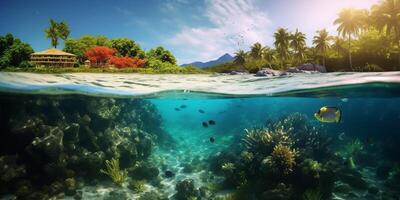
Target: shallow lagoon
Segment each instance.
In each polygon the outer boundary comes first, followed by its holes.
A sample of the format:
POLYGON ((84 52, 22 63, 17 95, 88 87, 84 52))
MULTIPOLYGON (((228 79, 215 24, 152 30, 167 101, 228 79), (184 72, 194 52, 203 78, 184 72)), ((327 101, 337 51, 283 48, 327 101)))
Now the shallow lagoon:
POLYGON ((304 74, 275 78, 261 78, 248 75, 231 76, 227 75, 187 75, 183 76, 139 75, 71 74, 51 75, 2 73, 0 81, 1 89, 1 125, 2 129, 1 152, 1 193, 5 198, 14 195, 23 198, 100 199, 308 199, 399 199, 400 176, 398 151, 400 120, 400 74, 396 72, 386 73, 354 73, 304 74), (100 172, 111 158, 118 158, 122 170, 126 170, 128 177, 122 186, 115 185, 110 177, 100 172), (327 124, 317 121, 313 115, 321 106, 336 106, 342 110, 342 118, 340 124, 327 124), (213 119, 217 124, 204 127, 202 123, 213 119), (216 141, 210 142, 211 136, 216 141))

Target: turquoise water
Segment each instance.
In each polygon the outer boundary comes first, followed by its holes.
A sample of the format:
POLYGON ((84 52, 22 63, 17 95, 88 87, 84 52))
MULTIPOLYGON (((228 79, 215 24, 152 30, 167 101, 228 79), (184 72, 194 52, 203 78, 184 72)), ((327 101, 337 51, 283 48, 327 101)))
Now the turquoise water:
MULTIPOLYGON (((70 87, 68 94, 57 89, 48 90, 46 85, 24 86, 29 92, 21 90, 22 86, 16 87, 14 92, 10 92, 11 86, 3 86, 0 98, 0 123, 1 127, 0 154, 0 196, 5 199, 15 196, 21 199, 230 199, 400 199, 400 151, 398 147, 400 140, 400 85, 396 82, 366 82, 356 84, 339 84, 324 87, 302 88, 299 81, 296 90, 282 90, 274 94, 228 94, 173 90, 142 96, 129 96, 118 93, 110 95, 101 88, 81 87, 77 85, 70 87), (323 106, 334 106, 341 110, 341 123, 322 123, 313 116, 323 106), (107 170, 106 162, 116 159, 121 169, 113 171, 123 176, 126 171, 126 176, 119 182, 100 170, 107 170)), ((295 84, 296 77, 288 78, 295 84)), ((109 93, 113 88, 106 88, 109 93)), ((381 75, 375 78, 385 78, 381 75)))

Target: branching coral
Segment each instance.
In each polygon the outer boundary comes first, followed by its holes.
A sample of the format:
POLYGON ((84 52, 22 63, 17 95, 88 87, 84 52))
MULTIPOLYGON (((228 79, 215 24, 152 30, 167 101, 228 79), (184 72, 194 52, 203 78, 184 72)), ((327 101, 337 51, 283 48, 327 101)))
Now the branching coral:
POLYGON ((287 146, 281 144, 277 144, 279 145, 275 146, 273 151, 270 156, 268 156, 266 161, 270 168, 275 172, 283 176, 288 175, 292 172, 294 167, 296 164, 295 159, 296 155, 296 151, 291 149, 287 146))
POLYGON ((131 180, 130 182, 129 180, 128 188, 138 193, 143 192, 145 189, 145 181, 143 180, 131 180))
POLYGON ((101 172, 108 175, 112 180, 115 183, 119 185, 121 185, 126 181, 127 177, 127 172, 126 170, 122 170, 120 169, 119 160, 117 159, 112 158, 111 160, 106 160, 106 168, 105 170, 101 169, 101 172))
POLYGON ((248 131, 250 130, 245 129, 246 133, 246 134, 243 140, 244 145, 246 149, 250 152, 254 154, 261 154, 266 155, 270 154, 273 150, 274 146, 278 145, 279 144, 290 146, 294 143, 291 139, 291 138, 287 132, 282 128, 278 128, 273 131, 271 131, 267 129, 255 129, 248 131))
POLYGON ((359 139, 356 139, 351 142, 347 144, 344 146, 343 151, 342 151, 338 153, 340 154, 347 159, 348 163, 351 168, 355 168, 356 166, 354 160, 354 158, 365 148, 359 139))

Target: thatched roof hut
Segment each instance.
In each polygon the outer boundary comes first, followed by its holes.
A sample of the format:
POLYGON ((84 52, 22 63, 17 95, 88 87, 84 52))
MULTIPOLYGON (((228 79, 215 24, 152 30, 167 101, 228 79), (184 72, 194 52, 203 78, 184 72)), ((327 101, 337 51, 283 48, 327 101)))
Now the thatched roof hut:
POLYGON ((73 67, 76 62, 76 55, 62 51, 58 49, 51 48, 43 51, 37 52, 31 54, 31 61, 34 63, 41 65, 51 66, 66 67, 73 67))

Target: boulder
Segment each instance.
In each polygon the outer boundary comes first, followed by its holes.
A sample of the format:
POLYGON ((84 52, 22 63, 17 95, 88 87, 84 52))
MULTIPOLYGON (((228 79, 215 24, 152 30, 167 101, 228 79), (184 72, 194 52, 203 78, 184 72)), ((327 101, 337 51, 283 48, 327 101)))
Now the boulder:
POLYGON ((327 71, 325 67, 325 66, 320 65, 316 64, 307 63, 296 67, 289 72, 296 73, 295 71, 297 71, 297 73, 300 73, 306 71, 311 71, 315 72, 326 73, 327 71), (296 69, 298 70, 295 70, 296 69))
POLYGON ((289 73, 283 71, 275 70, 267 68, 263 68, 265 69, 262 69, 257 72, 255 76, 259 76, 260 77, 264 76, 268 77, 281 76, 288 75, 289 73))
POLYGON ((232 71, 228 74, 233 75, 241 75, 248 74, 248 72, 246 71, 232 71))

